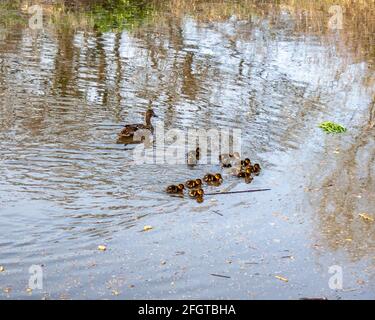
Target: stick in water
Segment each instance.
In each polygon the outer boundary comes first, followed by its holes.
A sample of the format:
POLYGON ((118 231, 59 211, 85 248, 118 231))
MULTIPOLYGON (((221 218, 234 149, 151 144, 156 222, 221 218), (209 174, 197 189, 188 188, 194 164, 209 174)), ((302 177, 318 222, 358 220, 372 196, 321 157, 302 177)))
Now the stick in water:
POLYGON ((209 193, 204 194, 206 195, 214 195, 229 194, 246 193, 256 192, 267 191, 272 190, 268 188, 264 188, 266 189, 254 189, 250 190, 236 191, 223 192, 209 193))

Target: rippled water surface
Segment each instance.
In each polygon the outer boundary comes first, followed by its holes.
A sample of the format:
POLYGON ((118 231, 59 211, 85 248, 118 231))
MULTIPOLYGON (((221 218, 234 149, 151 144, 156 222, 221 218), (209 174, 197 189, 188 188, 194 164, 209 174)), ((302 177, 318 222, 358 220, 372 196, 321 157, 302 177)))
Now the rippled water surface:
MULTIPOLYGON (((0 42, 0 263, 6 270, 0 273, 0 298, 73 298, 232 298, 241 299, 326 297, 330 299, 375 298, 375 223, 360 218, 360 212, 375 218, 375 112, 374 37, 350 26, 341 31, 314 29, 321 20, 306 21, 290 9, 262 6, 262 14, 255 12, 246 17, 234 13, 217 19, 210 8, 198 7, 192 12, 170 12, 165 8, 157 13, 157 17, 132 28, 102 32, 51 24, 39 31, 17 25, 3 26, 0 42), (219 169, 213 165, 202 165, 192 168, 182 165, 133 165, 133 148, 116 143, 117 133, 123 124, 143 121, 144 113, 151 105, 166 129, 217 128, 242 130, 242 152, 262 165, 263 170, 250 187, 272 188, 268 192, 207 197, 202 205, 188 199, 169 198, 163 191, 166 185, 219 169), (43 265, 43 290, 27 291, 30 265, 43 265), (329 266, 339 265, 343 271, 343 290, 329 289, 329 266), (327 119, 348 127, 347 134, 327 135, 317 127, 327 119), (96 249, 102 244, 108 247, 104 253, 96 249), (151 225, 153 230, 142 232, 144 225, 151 225), (288 278, 288 282, 281 281, 274 276, 288 278), (211 274, 225 275, 230 278, 215 277, 211 274)), ((243 190, 249 187, 234 177, 226 177, 220 190, 243 190)))

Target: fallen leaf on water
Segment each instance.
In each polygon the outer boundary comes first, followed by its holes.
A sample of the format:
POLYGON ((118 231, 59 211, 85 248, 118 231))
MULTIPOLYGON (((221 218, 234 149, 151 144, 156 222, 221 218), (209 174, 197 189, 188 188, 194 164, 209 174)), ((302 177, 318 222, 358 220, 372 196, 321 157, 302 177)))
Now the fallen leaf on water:
POLYGON ((112 293, 113 295, 118 296, 120 294, 117 290, 113 290, 112 293))
POLYGON ((103 251, 105 251, 107 249, 105 245, 99 245, 98 248, 98 250, 103 251))
POLYGON ((290 281, 286 278, 281 276, 276 276, 274 277, 282 281, 286 282, 290 281))
POLYGON ((359 216, 360 217, 366 221, 373 222, 374 220, 372 217, 365 213, 360 213, 359 216))
POLYGON ((4 272, 5 270, 6 269, 2 266, 0 266, 0 272, 4 272))
POLYGON ((5 287, 3 291, 6 293, 10 293, 11 292, 11 288, 9 287, 6 288, 5 287))
POLYGON ((153 227, 149 225, 145 225, 147 226, 144 226, 143 231, 148 231, 152 229, 153 229, 153 227))
POLYGON ((26 288, 26 292, 31 294, 32 293, 32 289, 30 288, 26 288))

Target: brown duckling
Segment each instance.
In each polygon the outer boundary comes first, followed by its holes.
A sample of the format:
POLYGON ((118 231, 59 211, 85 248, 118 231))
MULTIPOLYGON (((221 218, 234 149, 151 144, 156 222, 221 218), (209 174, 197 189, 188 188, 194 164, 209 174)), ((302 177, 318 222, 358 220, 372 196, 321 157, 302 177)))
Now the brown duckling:
POLYGON ((232 166, 231 163, 231 158, 229 154, 223 154, 219 155, 219 161, 222 167, 225 168, 230 168, 232 166))
POLYGON ((250 183, 253 181, 253 177, 250 175, 246 175, 245 178, 245 183, 249 184, 250 183))
POLYGON ((203 181, 207 183, 212 182, 215 180, 215 176, 213 174, 209 173, 207 174, 203 177, 203 181))
POLYGON ((246 176, 251 176, 252 172, 253 172, 253 168, 250 166, 251 167, 246 167, 244 171, 246 176))
POLYGON ((244 161, 244 165, 247 166, 251 165, 251 162, 249 158, 245 158, 244 161))
POLYGON ((171 185, 167 187, 166 190, 167 193, 174 194, 179 192, 179 190, 178 186, 174 185, 171 185))
POLYGON ((238 152, 234 152, 234 153, 223 154, 219 155, 219 160, 223 168, 229 168, 233 166, 233 162, 241 158, 238 152))
POLYGON ((239 173, 238 171, 237 177, 242 178, 243 178, 247 175, 246 174, 244 171, 240 171, 239 173))
POLYGON ((201 196, 199 197, 203 197, 204 193, 204 190, 200 188, 201 189, 197 189, 197 193, 198 197, 201 196))
POLYGON ((210 174, 206 174, 203 179, 207 184, 217 186, 221 184, 223 180, 221 174, 219 173, 214 174, 208 173, 210 174))
POLYGON ((223 180, 223 179, 220 173, 216 173, 214 176, 215 182, 220 182, 220 184, 223 180))
POLYGON ((187 188, 191 189, 196 187, 196 181, 194 180, 187 180, 185 184, 187 188))
POLYGON ((189 196, 192 198, 196 198, 198 195, 198 191, 195 189, 191 189, 193 190, 189 190, 189 196))
POLYGON ((178 184, 180 185, 171 185, 166 188, 166 192, 170 194, 174 194, 183 193, 184 188, 185 188, 183 184, 178 184))
POLYGON ((200 179, 196 179, 194 180, 190 180, 186 181, 185 186, 186 184, 187 188, 191 189, 200 187, 202 184, 202 180, 200 179))
POLYGON ((197 203, 202 203, 204 201, 203 196, 198 196, 196 199, 197 203))
POLYGON ((204 190, 200 188, 199 189, 195 189, 189 190, 189 196, 192 198, 203 197, 204 193, 204 190))
POLYGON ((257 163, 255 163, 252 167, 252 171, 255 175, 259 175, 259 174, 261 170, 261 168, 259 164, 257 163))
POLYGON ((189 151, 187 154, 187 164, 191 166, 195 166, 200 158, 200 149, 198 146, 195 151, 189 151))

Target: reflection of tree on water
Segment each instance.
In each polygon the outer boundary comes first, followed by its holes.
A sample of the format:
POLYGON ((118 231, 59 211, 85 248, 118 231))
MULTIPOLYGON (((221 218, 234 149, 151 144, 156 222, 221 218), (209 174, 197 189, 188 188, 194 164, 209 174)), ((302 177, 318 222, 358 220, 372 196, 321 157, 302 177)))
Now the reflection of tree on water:
MULTIPOLYGON (((313 205, 319 208, 318 214, 319 222, 317 229, 323 243, 333 250, 344 248, 355 262, 363 257, 371 258, 367 253, 375 251, 375 236, 373 224, 363 221, 359 216, 359 212, 374 215, 375 201, 375 143, 374 139, 375 133, 374 123, 375 105, 375 98, 369 105, 369 117, 366 122, 359 126, 358 131, 353 140, 349 142, 349 147, 345 144, 339 152, 333 163, 327 159, 323 161, 319 167, 319 175, 323 177, 320 183, 321 187, 320 191, 312 195, 313 205)), ((333 153, 332 146, 327 146, 326 155, 331 157, 333 153)))

